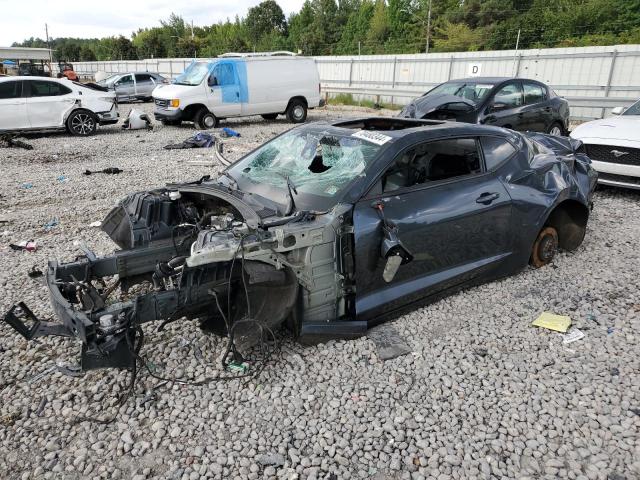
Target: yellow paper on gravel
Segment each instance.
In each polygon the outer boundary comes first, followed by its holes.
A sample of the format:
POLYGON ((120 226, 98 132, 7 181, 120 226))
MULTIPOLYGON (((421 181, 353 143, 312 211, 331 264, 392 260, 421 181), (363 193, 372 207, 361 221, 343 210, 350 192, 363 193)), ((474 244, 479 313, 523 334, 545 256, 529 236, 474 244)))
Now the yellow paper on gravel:
POLYGON ((566 332, 571 324, 571 318, 567 316, 558 315, 548 312, 544 312, 531 324, 534 326, 540 327, 564 333, 566 332))

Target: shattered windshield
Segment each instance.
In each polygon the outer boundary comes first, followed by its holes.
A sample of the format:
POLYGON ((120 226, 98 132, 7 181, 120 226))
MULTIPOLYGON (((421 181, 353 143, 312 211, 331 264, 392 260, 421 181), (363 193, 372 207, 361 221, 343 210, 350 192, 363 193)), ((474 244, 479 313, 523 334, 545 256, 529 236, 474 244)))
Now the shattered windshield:
POLYGON ((467 99, 475 103, 479 103, 485 99, 494 86, 494 84, 470 82, 447 82, 436 87, 424 95, 426 96, 445 95, 452 95, 467 99))
POLYGON ((294 130, 283 135, 264 145, 241 160, 230 169, 230 173, 239 181, 246 180, 246 185, 242 186, 243 190, 252 190, 252 185, 265 185, 287 192, 287 179, 299 195, 308 194, 316 197, 333 198, 337 196, 357 177, 365 175, 366 168, 376 158, 381 145, 354 136, 325 132, 302 130, 294 130))
POLYGON ((207 75, 209 71, 209 64, 204 62, 194 62, 180 75, 175 79, 174 84, 182 85, 195 86, 199 85, 202 81, 207 75))
POLYGON ((640 101, 638 101, 623 112, 622 115, 630 115, 628 116, 635 115, 640 115, 640 101))

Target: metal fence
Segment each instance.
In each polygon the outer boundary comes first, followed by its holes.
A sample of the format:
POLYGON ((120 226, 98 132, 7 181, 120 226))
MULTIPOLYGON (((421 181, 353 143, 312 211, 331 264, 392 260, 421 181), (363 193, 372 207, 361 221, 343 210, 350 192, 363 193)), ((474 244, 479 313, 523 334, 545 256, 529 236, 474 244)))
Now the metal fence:
MULTIPOLYGON (((341 93, 352 94, 356 100, 364 98, 399 105, 406 104, 410 99, 447 80, 472 76, 516 76, 539 80, 551 86, 556 92, 570 100, 572 119, 579 120, 602 118, 612 107, 629 105, 640 97, 640 45, 616 45, 618 46, 475 52, 396 55, 345 56, 316 57, 324 95, 331 96, 341 93)), ((137 61, 93 62, 75 63, 76 72, 90 77, 98 70, 110 73, 133 71, 153 71, 169 77, 175 77, 185 69, 193 59, 153 59, 137 61)))

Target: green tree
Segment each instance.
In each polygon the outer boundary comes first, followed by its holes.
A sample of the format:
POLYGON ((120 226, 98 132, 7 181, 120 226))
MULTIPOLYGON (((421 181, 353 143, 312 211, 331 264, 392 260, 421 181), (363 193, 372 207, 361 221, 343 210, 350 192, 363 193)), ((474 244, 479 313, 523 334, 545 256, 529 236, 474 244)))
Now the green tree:
POLYGON ((245 22, 249 39, 256 45, 266 36, 273 38, 286 34, 287 25, 285 20, 285 16, 280 6, 273 0, 266 0, 258 5, 249 9, 245 22))

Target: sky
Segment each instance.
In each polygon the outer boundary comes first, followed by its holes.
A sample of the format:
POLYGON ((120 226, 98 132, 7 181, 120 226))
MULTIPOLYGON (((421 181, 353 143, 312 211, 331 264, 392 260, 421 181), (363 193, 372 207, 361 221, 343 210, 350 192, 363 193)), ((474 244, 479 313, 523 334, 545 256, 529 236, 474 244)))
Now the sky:
MULTIPOLYGON (((19 42, 31 37, 45 38, 45 23, 48 24, 50 37, 64 37, 97 38, 122 34, 128 38, 137 28, 158 26, 160 21, 168 18, 171 12, 181 16, 189 23, 193 19, 194 25, 208 25, 227 18, 233 19, 236 15, 245 16, 249 8, 258 4, 261 0, 63 0, 0 0, 0 11, 2 15, 0 26, 0 46, 9 46, 14 42, 19 42)), ((304 0, 276 0, 286 15, 300 9, 304 0)))

